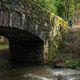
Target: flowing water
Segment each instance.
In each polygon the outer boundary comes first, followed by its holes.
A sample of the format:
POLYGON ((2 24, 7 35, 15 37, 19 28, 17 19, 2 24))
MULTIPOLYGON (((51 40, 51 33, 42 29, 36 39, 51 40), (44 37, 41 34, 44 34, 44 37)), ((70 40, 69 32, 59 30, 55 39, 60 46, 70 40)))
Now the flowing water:
POLYGON ((47 66, 42 65, 44 66, 42 66, 38 65, 36 66, 30 66, 18 68, 15 69, 15 68, 7 72, 7 71, 1 73, 0 76, 0 80, 80 80, 80 71, 78 70, 67 69, 63 68, 61 69, 57 69, 53 68, 53 69, 47 66))
POLYGON ((11 68, 13 67, 10 68, 10 64, 11 65, 5 56, 0 56, 0 80, 80 80, 80 70, 76 70, 63 68, 52 68, 48 66, 44 65, 38 65, 24 66, 15 67, 11 68), (8 69, 9 68, 11 69, 8 69))

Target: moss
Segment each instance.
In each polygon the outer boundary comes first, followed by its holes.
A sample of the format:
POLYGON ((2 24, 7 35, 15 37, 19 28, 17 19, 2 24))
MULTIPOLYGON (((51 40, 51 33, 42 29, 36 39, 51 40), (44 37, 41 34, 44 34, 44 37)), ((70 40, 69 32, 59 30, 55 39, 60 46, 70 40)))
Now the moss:
MULTIPOLYGON (((26 18, 25 22, 25 26, 27 26, 25 30, 28 31, 28 30, 32 32, 34 34, 40 37, 40 40, 41 38, 44 42, 44 55, 46 60, 44 61, 51 62, 52 62, 55 57, 57 57, 58 53, 59 55, 59 49, 58 51, 60 44, 61 39, 62 41, 62 37, 65 32, 65 31, 67 28, 67 22, 63 20, 63 19, 52 13, 51 13, 37 4, 34 0, 33 1, 31 0, 24 0, 19 3, 21 4, 16 4, 18 3, 14 2, 15 4, 15 6, 14 6, 14 5, 13 2, 14 1, 11 1, 12 3, 13 4, 10 4, 8 0, 7 1, 6 3, 5 0, 4 1, 5 5, 8 5, 8 7, 10 14, 13 14, 13 10, 14 12, 16 8, 21 14, 25 14, 25 20, 26 18), (15 7, 10 7, 12 6, 10 5, 12 5, 15 7)), ((16 22, 15 20, 14 22, 16 22)), ((18 13, 17 14, 18 16, 18 13)), ((17 18, 16 19, 17 21, 17 18)))
POLYGON ((51 17, 50 20, 51 27, 52 31, 50 33, 50 52, 49 56, 50 54, 49 61, 49 62, 53 62, 54 59, 57 58, 60 53, 59 49, 61 41, 62 41, 63 34, 65 34, 65 30, 69 29, 67 28, 67 24, 66 21, 65 21, 61 18, 55 15, 51 14, 50 17, 51 17), (64 24, 65 24, 65 25, 64 26, 64 24))

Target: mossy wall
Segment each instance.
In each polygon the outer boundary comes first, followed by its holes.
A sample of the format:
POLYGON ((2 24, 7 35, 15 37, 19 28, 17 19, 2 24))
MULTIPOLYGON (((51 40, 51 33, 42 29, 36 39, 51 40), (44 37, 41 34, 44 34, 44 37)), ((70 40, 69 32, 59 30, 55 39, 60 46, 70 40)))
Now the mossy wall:
MULTIPOLYGON (((60 41, 62 38, 62 34, 64 34, 64 32, 65 32, 67 28, 67 24, 66 21, 63 20, 63 19, 52 13, 51 13, 48 11, 44 9, 40 6, 35 3, 34 0, 2 0, 3 2, 4 3, 0 2, 0 4, 2 3, 4 7, 2 8, 6 11, 7 9, 7 13, 8 11, 9 15, 12 14, 14 14, 12 15, 16 17, 14 18, 12 23, 14 23, 11 25, 15 26, 17 26, 24 28, 26 32, 27 31, 28 31, 34 34, 44 41, 44 52, 43 50, 44 54, 45 62, 51 62, 55 56, 59 53, 58 49, 60 41), (20 20, 18 16, 22 16, 22 17, 20 20), (19 25, 21 24, 21 26, 19 25), (21 23, 20 22, 21 20, 21 23)), ((4 19, 3 21, 5 21, 4 19)), ((12 24, 8 24, 10 25, 12 24)), ((11 17, 10 18, 11 20, 11 17)))
POLYGON ((50 25, 49 38, 47 42, 48 43, 43 44, 45 45, 44 50, 45 48, 45 54, 46 58, 45 56, 46 60, 45 58, 46 62, 48 62, 52 64, 55 59, 59 57, 59 53, 61 53, 59 51, 60 43, 62 40, 63 35, 65 34, 68 28, 67 22, 63 20, 63 19, 56 15, 52 13, 50 13, 49 17, 50 15, 50 19, 49 22, 50 20, 50 25))
POLYGON ((35 0, 34 1, 30 0, 27 0, 27 3, 26 0, 24 1, 26 2, 23 4, 26 4, 26 8, 25 8, 27 15, 25 15, 29 17, 29 20, 28 19, 27 17, 27 21, 30 21, 28 23, 29 27, 30 26, 32 27, 30 28, 35 27, 39 30, 38 31, 36 30, 37 31, 40 36, 41 34, 43 41, 44 39, 44 58, 46 59, 44 59, 46 63, 50 62, 48 63, 52 62, 52 60, 56 57, 57 57, 58 54, 59 56, 59 51, 58 50, 61 39, 62 41, 62 36, 66 31, 68 27, 67 22, 63 20, 63 19, 52 13, 51 13, 45 9, 44 9, 36 3, 35 4, 35 0))

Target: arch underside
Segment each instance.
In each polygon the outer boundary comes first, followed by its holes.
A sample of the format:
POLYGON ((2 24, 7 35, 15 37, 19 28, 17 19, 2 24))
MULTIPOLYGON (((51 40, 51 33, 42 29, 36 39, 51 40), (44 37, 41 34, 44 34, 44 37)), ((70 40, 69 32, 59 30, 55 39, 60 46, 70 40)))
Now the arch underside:
MULTIPOLYGON (((50 20, 49 22, 50 17, 48 15, 50 14, 46 12, 48 11, 41 10, 43 9, 33 4, 33 6, 30 6, 26 5, 27 12, 24 7, 26 6, 24 5, 22 0, 17 2, 16 1, 2 0, 0 2, 0 34, 8 38, 9 40, 10 49, 11 55, 11 61, 15 63, 17 62, 19 63, 23 62, 22 63, 30 62, 29 63, 39 62, 38 63, 43 61, 43 47, 44 41, 45 43, 48 39, 49 34, 50 20), (35 12, 38 7, 39 9, 35 14, 35 12), (41 13, 38 12, 40 11, 41 13), (39 17, 39 21, 38 19, 39 17)), ((31 2, 29 5, 32 4, 31 2)))
POLYGON ((0 34, 8 38, 9 42, 10 56, 10 61, 13 63, 17 63, 21 64, 21 63, 26 64, 30 63, 29 64, 35 63, 36 64, 43 63, 43 44, 44 44, 43 40, 42 40, 38 37, 29 32, 22 30, 20 30, 16 28, 6 27, 0 26, 0 34))

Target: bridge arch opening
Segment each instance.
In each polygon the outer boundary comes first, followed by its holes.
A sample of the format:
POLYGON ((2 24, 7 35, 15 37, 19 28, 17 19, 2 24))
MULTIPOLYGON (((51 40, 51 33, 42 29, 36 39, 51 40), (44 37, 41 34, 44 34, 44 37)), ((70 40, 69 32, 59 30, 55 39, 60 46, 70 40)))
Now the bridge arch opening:
POLYGON ((10 54, 9 49, 9 39, 6 37, 2 35, 0 35, 0 59, 7 60, 8 60, 10 56, 9 52, 10 54))
POLYGON ((31 33, 27 31, 22 30, 14 28, 6 27, 0 27, 0 34, 4 35, 3 36, 7 37, 8 41, 9 48, 10 54, 10 59, 9 59, 11 63, 16 64, 27 64, 25 65, 30 64, 42 64, 44 62, 43 55, 43 49, 44 41, 42 40, 38 37, 31 33))
POLYGON ((20 64, 27 64, 25 65, 30 64, 39 64, 43 63, 44 59, 43 61, 43 44, 44 44, 42 40, 36 39, 38 40, 32 39, 28 41, 20 39, 10 39, 10 45, 11 59, 12 63, 17 64, 15 63, 20 64))
POLYGON ((0 35, 0 50, 7 49, 9 48, 9 41, 7 37, 0 35))

